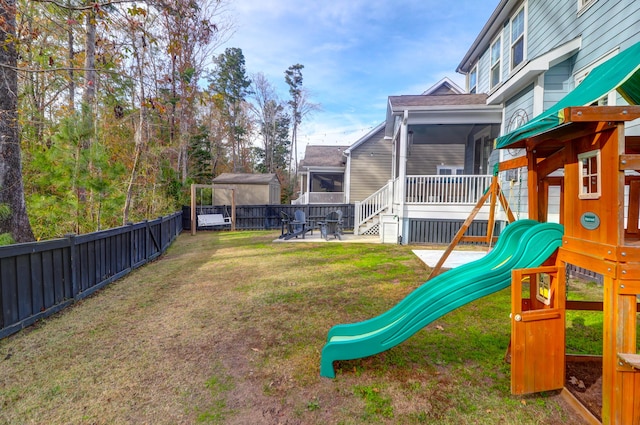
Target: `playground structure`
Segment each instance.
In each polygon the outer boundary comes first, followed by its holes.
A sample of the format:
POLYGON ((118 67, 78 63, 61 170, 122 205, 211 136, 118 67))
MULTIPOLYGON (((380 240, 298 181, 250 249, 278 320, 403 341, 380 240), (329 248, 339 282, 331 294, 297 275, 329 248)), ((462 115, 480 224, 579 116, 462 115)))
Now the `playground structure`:
POLYGON ((334 377, 333 361, 359 358, 381 352, 402 342, 433 320, 471 301, 511 285, 511 390, 514 395, 559 390, 591 424, 640 424, 640 355, 638 351, 638 301, 640 294, 640 136, 625 136, 625 123, 640 118, 640 106, 572 106, 594 104, 611 90, 616 90, 632 105, 640 104, 640 67, 637 62, 640 52, 639 43, 593 70, 580 86, 543 114, 515 131, 497 139, 497 149, 520 149, 524 154, 499 164, 499 171, 527 168, 528 221, 519 220, 507 226, 494 249, 487 257, 436 276, 415 290, 388 312, 364 322, 332 327, 322 353, 321 376, 334 377), (590 412, 564 388, 566 360, 566 309, 602 311, 602 406, 600 419, 590 412), (603 275, 603 301, 567 301, 566 296, 567 270, 572 265, 603 275), (551 186, 560 188, 559 220, 564 234, 548 222, 551 186))
POLYGON ((231 231, 235 230, 236 217, 235 188, 231 186, 212 185, 196 184, 192 184, 190 190, 190 203, 191 215, 190 219, 191 225, 191 235, 195 235, 198 226, 202 227, 219 226, 223 226, 230 225, 231 231), (207 213, 203 212, 202 197, 202 191, 206 189, 211 190, 211 205, 208 207, 214 207, 214 190, 223 190, 231 192, 231 214, 229 215, 207 213), (200 190, 200 202, 198 202, 198 190, 200 190))
MULTIPOLYGON (((525 394, 564 388, 565 374, 565 314, 567 309, 584 310, 601 310, 603 315, 602 394, 602 424, 636 424, 640 422, 640 358, 637 352, 637 298, 640 293, 640 174, 640 137, 625 136, 625 122, 640 118, 640 106, 589 106, 562 108, 558 125, 541 132, 532 131, 522 137, 508 140, 497 147, 523 148, 527 155, 500 164, 500 171, 525 165, 528 171, 528 214, 530 219, 546 222, 549 206, 549 186, 560 186, 560 219, 564 227, 564 235, 554 266, 513 270, 512 285, 511 391, 515 394, 525 394), (602 302, 566 301, 567 268, 569 264, 599 273, 604 277, 604 294, 602 302), (531 297, 523 300, 521 289, 527 276, 531 297), (563 169, 562 177, 551 177, 552 172, 563 169)), ((591 423, 599 423, 598 419, 583 411, 591 423)))

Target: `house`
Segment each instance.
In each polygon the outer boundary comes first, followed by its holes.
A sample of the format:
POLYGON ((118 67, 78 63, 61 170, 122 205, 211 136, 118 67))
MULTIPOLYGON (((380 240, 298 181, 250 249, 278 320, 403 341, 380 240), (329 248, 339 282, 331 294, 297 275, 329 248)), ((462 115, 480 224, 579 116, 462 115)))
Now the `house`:
POLYGON ((268 205, 281 203, 281 184, 276 174, 257 174, 235 173, 223 173, 213 179, 213 205, 232 205, 232 193, 229 189, 234 189, 235 205, 268 205))
POLYGON ((300 192, 300 197, 291 203, 299 205, 314 204, 343 204, 349 202, 345 197, 345 159, 343 153, 349 146, 313 145, 308 145, 305 151, 305 158, 301 160, 298 168, 300 192))
MULTIPOLYGON (((487 93, 487 105, 503 107, 502 134, 514 130, 553 106, 567 94, 575 89, 594 68, 640 41, 640 26, 637 21, 640 14, 640 2, 632 0, 566 0, 550 2, 543 0, 501 0, 478 36, 459 64, 457 71, 465 75, 467 93, 487 93)), ((524 192, 520 199, 524 217, 527 210, 527 176, 523 169, 501 173, 502 187, 509 187, 517 193, 524 192)), ((598 98, 588 99, 589 104, 620 105, 627 103, 620 95, 613 92, 597 94, 598 98)), ((559 188, 551 188, 549 195, 549 220, 559 220, 559 188)), ((519 149, 495 150, 491 164, 522 155, 519 149)), ((626 123, 626 135, 640 134, 638 122, 626 123)))
MULTIPOLYGON (((299 168, 301 176, 301 195, 295 204, 334 203, 352 203, 356 206, 354 233, 359 234, 380 234, 384 241, 425 242, 446 242, 453 236, 451 222, 460 225, 488 186, 491 178, 488 161, 492 148, 492 140, 500 134, 501 107, 487 105, 485 94, 468 94, 446 77, 421 95, 388 97, 387 119, 350 146, 308 146, 299 168), (438 233, 438 241, 429 239, 433 226, 449 229, 438 233), (381 233, 384 215, 388 218, 385 230, 381 233)), ((488 209, 484 208, 479 217, 480 221, 488 216, 488 209)))
MULTIPOLYGON (((640 2, 629 0, 564 0, 551 2, 544 0, 500 0, 495 10, 458 66, 457 71, 466 76, 466 94, 454 94, 442 87, 421 96, 390 96, 384 136, 392 143, 392 177, 389 183, 365 200, 350 199, 356 204, 355 232, 379 231, 383 240, 395 241, 394 232, 402 242, 439 242, 432 235, 445 234, 444 241, 452 238, 452 231, 446 230, 469 214, 478 195, 478 188, 483 188, 497 163, 521 156, 520 149, 494 150, 492 140, 497 136, 515 129, 549 108, 578 85, 595 67, 640 41, 640 2), (439 151, 458 152, 439 162, 427 161, 439 151), (455 174, 460 177, 444 179, 442 174, 455 174), (385 220, 392 229, 384 229, 385 220), (449 147, 442 146, 445 139, 449 147)), ((518 218, 527 217, 527 175, 522 168, 500 173, 501 187, 518 218)), ((549 220, 558 220, 560 212, 559 188, 551 187, 548 194, 549 220)), ((589 101, 604 105, 625 104, 624 98, 612 91, 589 101)), ((640 125, 635 121, 626 124, 626 135, 640 134, 640 125)), ((486 208, 477 217, 481 225, 487 216, 486 208)), ((506 220, 506 216, 498 211, 497 219, 506 220)))
MULTIPOLYGON (((487 95, 466 93, 446 77, 421 95, 389 96, 386 120, 369 134, 347 149, 347 184, 350 202, 356 204, 354 234, 379 234, 384 242, 422 243, 427 242, 446 242, 450 240, 489 185, 492 171, 489 166, 489 158, 492 152, 493 139, 499 135, 503 108, 486 104, 487 95)), ((483 208, 478 217, 478 222, 486 224, 489 213, 488 208, 483 208)), ((483 232, 482 225, 473 231, 483 232)))

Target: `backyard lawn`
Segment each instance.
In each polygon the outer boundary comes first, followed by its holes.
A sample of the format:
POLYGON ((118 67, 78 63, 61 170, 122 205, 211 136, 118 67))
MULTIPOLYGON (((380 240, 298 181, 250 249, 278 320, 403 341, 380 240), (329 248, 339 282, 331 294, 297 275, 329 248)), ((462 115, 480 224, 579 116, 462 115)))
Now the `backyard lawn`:
POLYGON ((182 234, 164 256, 65 311, 0 342, 0 424, 251 424, 582 424, 555 393, 538 396, 517 397, 510 394, 509 365, 503 361, 510 335, 509 316, 510 293, 508 289, 465 306, 436 321, 405 342, 387 352, 364 359, 336 363, 336 380, 319 377, 320 353, 330 326, 367 319, 385 311, 426 280, 428 270, 407 246, 348 243, 272 243, 276 232, 202 232, 195 236, 182 234))

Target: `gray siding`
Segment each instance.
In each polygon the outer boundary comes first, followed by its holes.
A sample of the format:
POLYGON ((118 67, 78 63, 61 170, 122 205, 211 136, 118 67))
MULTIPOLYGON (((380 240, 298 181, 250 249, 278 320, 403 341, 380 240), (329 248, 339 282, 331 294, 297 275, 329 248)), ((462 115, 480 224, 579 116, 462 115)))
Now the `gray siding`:
MULTIPOLYGON (((545 99, 545 109, 565 90, 573 89, 573 72, 582 69, 612 50, 618 47, 623 50, 640 41, 640 0, 598 0, 583 13, 578 14, 576 0, 528 0, 527 26, 526 60, 532 60, 577 37, 582 36, 582 47, 574 58, 545 74, 545 85, 553 86, 555 92, 545 99), (563 83, 563 89, 558 88, 559 83, 563 83)), ((502 82, 507 81, 511 74, 510 65, 510 26, 508 18, 501 27, 503 52, 502 61, 502 82)), ((489 47, 479 59, 478 74, 479 92, 489 92, 489 78, 490 72, 489 47)))
POLYGON ((478 67, 478 93, 490 93, 490 79, 489 81, 490 74, 490 57, 488 51, 483 54, 479 60, 478 67))
POLYGON ((555 105, 558 101, 574 88, 573 76, 574 62, 575 58, 570 58, 551 68, 545 73, 544 82, 544 104, 543 109, 546 110, 555 105))
POLYGON ((464 167, 465 144, 420 144, 411 147, 411 152, 407 161, 407 175, 433 175, 437 174, 437 165, 457 166, 464 167))
POLYGON ((511 119, 515 113, 522 111, 526 113, 529 120, 533 117, 533 84, 520 91, 517 95, 516 95, 507 101, 505 105, 505 112, 504 116, 505 122, 505 127, 508 128, 511 119))
POLYGON ((385 185, 391 179, 392 151, 392 142, 384 140, 384 127, 367 141, 353 150, 351 154, 350 187, 350 202, 362 201, 366 198, 385 185))
MULTIPOLYGON (((529 0, 528 10, 527 59, 533 59, 574 38, 580 34, 575 31, 575 23, 577 12, 577 0, 571 0, 551 1, 547 0, 529 0)), ((601 2, 606 0, 597 0, 601 2)))

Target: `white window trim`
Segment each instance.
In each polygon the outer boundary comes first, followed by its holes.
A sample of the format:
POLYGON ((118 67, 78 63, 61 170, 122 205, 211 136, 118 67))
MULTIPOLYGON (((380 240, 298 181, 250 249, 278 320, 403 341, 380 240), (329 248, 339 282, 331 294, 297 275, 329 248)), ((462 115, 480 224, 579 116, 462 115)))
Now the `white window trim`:
POLYGON ((478 93, 478 64, 476 63, 471 69, 468 75, 467 82, 467 93, 471 93, 470 79, 471 74, 475 71, 476 79, 475 86, 475 93, 478 93))
POLYGON ((602 185, 601 179, 602 177, 601 158, 601 154, 599 149, 597 150, 590 151, 578 154, 579 172, 579 191, 578 195, 579 199, 599 199, 601 195, 602 185), (596 163, 597 171, 596 175, 597 181, 596 183, 597 187, 597 192, 587 193, 583 192, 584 188, 583 183, 584 175, 583 173, 584 169, 582 165, 582 160, 585 159, 592 158, 595 156, 596 158, 596 163))
POLYGON ((502 71, 504 55, 504 44, 502 38, 502 32, 490 43, 489 50, 489 80, 490 90, 497 88, 502 82, 502 71), (492 55, 493 45, 499 41, 500 43, 500 54, 498 68, 499 66, 499 79, 497 83, 493 84, 493 69, 494 67, 492 55))
POLYGON ((510 72, 520 68, 526 62, 527 58, 527 50, 528 18, 528 1, 525 1, 516 11, 511 17, 509 24, 509 46, 510 46, 509 50, 510 54, 509 59, 510 72), (523 56, 522 61, 518 64, 514 66, 512 57, 513 47, 515 43, 512 41, 513 21, 515 17, 519 14, 521 10, 524 10, 523 23, 523 32, 522 36, 523 42, 523 56))
POLYGON ((585 12, 598 1, 596 0, 577 0, 577 12, 578 16, 579 16, 585 12))

